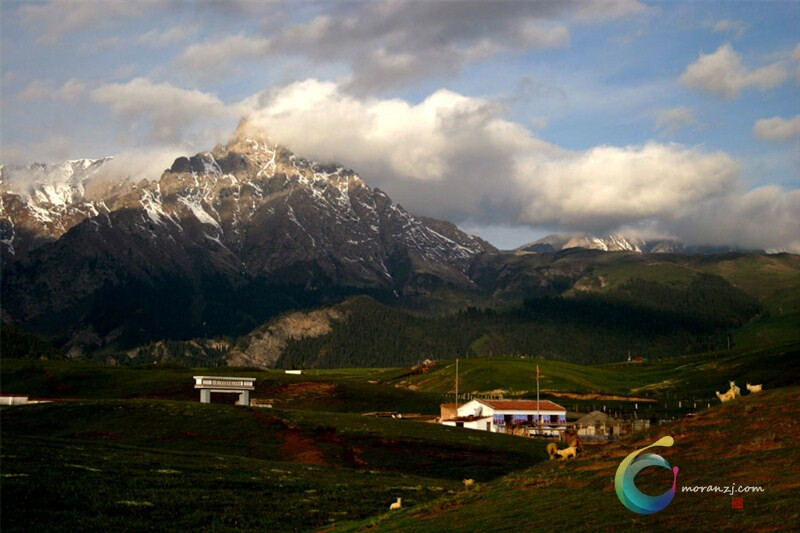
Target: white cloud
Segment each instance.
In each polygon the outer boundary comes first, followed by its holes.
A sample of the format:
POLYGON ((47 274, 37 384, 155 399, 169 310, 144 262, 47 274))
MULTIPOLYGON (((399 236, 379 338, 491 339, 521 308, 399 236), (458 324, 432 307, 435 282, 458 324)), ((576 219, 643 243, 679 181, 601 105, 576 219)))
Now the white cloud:
MULTIPOLYGON (((581 152, 571 152, 535 137, 529 129, 503 118, 503 108, 489 101, 440 89, 415 106, 399 99, 355 98, 337 84, 308 80, 263 94, 246 103, 256 108, 251 121, 300 154, 321 161, 337 161, 356 169, 369 185, 382 188, 414 213, 467 222, 475 227, 517 224, 574 231, 611 232, 620 228, 646 225, 651 230, 693 242, 729 243, 745 246, 787 247, 798 238, 788 238, 800 217, 800 210, 791 211, 792 203, 770 189, 747 192, 739 176, 739 163, 725 152, 706 152, 699 148, 653 142, 638 146, 601 146, 581 152), (781 226, 768 236, 763 233, 770 226, 781 226)), ((787 199, 797 196, 790 190, 787 199)))
POLYGON ((71 78, 58 90, 57 95, 62 99, 72 102, 76 101, 85 93, 86 89, 85 85, 76 78, 71 78))
POLYGON ((710 54, 701 54, 695 62, 689 65, 681 76, 680 81, 690 88, 714 94, 730 99, 738 97, 742 90, 753 87, 765 90, 773 88, 779 85, 789 77, 779 62, 755 69, 749 69, 742 65, 741 59, 729 43, 721 46, 714 52, 710 54))
POLYGON ((196 25, 178 25, 162 31, 156 30, 152 30, 140 35, 137 39, 137 43, 155 47, 179 43, 194 38, 197 34, 200 28, 196 25))
POLYGON ((652 8, 638 1, 618 1, 614 0, 608 1, 597 0, 589 2, 576 2, 574 16, 577 20, 585 22, 610 21, 631 16, 645 14, 651 12, 652 8))
POLYGON ((32 162, 52 162, 63 161, 69 157, 71 145, 70 139, 63 135, 50 134, 44 137, 41 141, 33 143, 0 143, 0 161, 4 164, 26 165, 32 162))
POLYGON ((147 6, 158 6, 158 3, 146 2, 107 1, 101 2, 75 2, 64 0, 55 0, 40 4, 25 4, 19 7, 24 24, 39 35, 39 41, 50 44, 58 42, 67 34, 89 28, 95 28, 111 21, 129 20, 129 18, 142 15, 147 6))
POLYGON ((322 161, 337 161, 354 168, 373 186, 384 188, 419 213, 457 219, 472 217, 499 221, 507 219, 522 208, 514 168, 514 155, 525 151, 554 155, 562 151, 551 144, 533 138, 525 128, 500 118, 503 108, 497 104, 480 98, 469 98, 447 90, 437 91, 415 106, 399 99, 355 98, 334 83, 309 80, 293 84, 268 94, 252 104, 260 107, 252 116, 252 121, 298 153, 322 161))
POLYGON ((601 146, 573 156, 543 161, 522 159, 518 171, 528 190, 529 201, 520 219, 533 224, 555 223, 576 228, 609 229, 621 225, 652 218, 671 219, 697 203, 722 194, 736 183, 738 166, 730 156, 721 152, 706 153, 676 145, 667 145, 652 142, 640 147, 621 147, 601 146))
POLYGON ((667 226, 671 232, 690 244, 714 244, 800 253, 800 189, 786 190, 778 186, 770 185, 747 191, 735 191, 697 206, 685 216, 670 222, 667 226))
POLYGON ((25 102, 45 99, 49 98, 53 93, 52 84, 48 81, 36 79, 28 83, 28 85, 17 94, 17 98, 21 101, 25 102))
POLYGON ((71 102, 75 101, 85 93, 86 89, 85 85, 75 78, 71 78, 59 88, 54 88, 52 82, 48 80, 33 80, 23 89, 16 95, 20 101, 27 102, 39 100, 54 100, 59 99, 71 102))
POLYGON ((740 39, 746 31, 747 27, 745 23, 739 20, 727 19, 723 19, 709 24, 712 30, 717 33, 733 33, 737 39, 740 39))
MULTIPOLYGON (((126 83, 103 84, 91 92, 92 101, 108 105, 113 114, 122 119, 136 125, 142 121, 147 124, 138 124, 146 128, 150 138, 159 141, 177 142, 184 140, 184 135, 194 126, 213 130, 219 118, 230 118, 229 111, 221 100, 215 96, 196 90, 188 90, 176 87, 168 83, 154 83, 145 78, 137 78, 126 83)), ((211 133, 194 131, 193 133, 212 138, 211 133)))
POLYGON ((260 35, 239 35, 213 39, 188 47, 178 62, 187 72, 197 78, 214 81, 228 74, 226 66, 239 59, 252 61, 277 56, 304 59, 310 63, 349 67, 348 90, 363 94, 424 78, 449 76, 459 73, 465 64, 487 60, 503 52, 525 52, 569 47, 570 35, 564 20, 574 20, 600 22, 622 18, 648 11, 640 2, 528 2, 506 1, 484 2, 382 2, 326 4, 323 13, 310 20, 260 35))
POLYGON ((3 71, 2 83, 5 85, 9 85, 15 82, 19 78, 19 74, 14 71, 3 71))
POLYGON ((657 131, 663 135, 673 135, 682 129, 697 122, 692 112, 688 107, 682 106, 663 110, 657 113, 655 125, 657 131))
POLYGON ((184 71, 194 78, 206 81, 218 79, 230 73, 234 65, 262 57, 268 54, 271 45, 268 39, 261 37, 249 37, 242 34, 236 34, 217 40, 210 40, 205 42, 190 45, 181 55, 179 62, 184 71))
POLYGON ((800 136, 800 114, 790 119, 785 119, 776 116, 771 118, 758 120, 755 124, 753 131, 756 137, 763 140, 770 141, 788 141, 795 137, 800 136))
POLYGON ((125 150, 121 153, 115 154, 113 159, 101 167, 94 177, 99 180, 118 180, 122 176, 130 178, 135 182, 145 179, 149 181, 158 180, 166 169, 170 167, 176 158, 186 154, 186 147, 174 145, 159 145, 125 150))

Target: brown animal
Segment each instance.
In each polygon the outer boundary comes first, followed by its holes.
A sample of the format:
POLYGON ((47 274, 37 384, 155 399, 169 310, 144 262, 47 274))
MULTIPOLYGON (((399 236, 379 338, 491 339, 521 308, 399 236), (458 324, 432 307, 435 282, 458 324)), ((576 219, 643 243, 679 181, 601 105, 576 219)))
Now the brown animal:
POLYGON ((569 445, 569 447, 574 447, 578 453, 583 453, 582 442, 576 430, 571 429, 564 432, 564 437, 566 441, 569 445))

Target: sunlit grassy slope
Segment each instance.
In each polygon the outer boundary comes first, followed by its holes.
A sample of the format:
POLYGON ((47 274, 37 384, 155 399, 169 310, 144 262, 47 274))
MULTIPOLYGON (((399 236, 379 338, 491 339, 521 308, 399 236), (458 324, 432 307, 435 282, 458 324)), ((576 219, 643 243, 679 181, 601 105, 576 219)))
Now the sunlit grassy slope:
MULTIPOLYGON (((465 359, 459 361, 460 391, 478 393, 503 392, 507 395, 528 395, 535 393, 536 365, 541 369, 540 388, 544 393, 555 392, 593 393, 660 396, 667 394, 691 394, 699 398, 713 398, 715 390, 726 388, 728 381, 762 383, 769 388, 800 382, 800 341, 764 348, 745 348, 649 361, 645 364, 621 364, 590 366, 538 359, 465 359)), ((390 382, 420 391, 449 392, 453 390, 455 379, 455 361, 440 363, 428 373, 396 378, 390 382)))
POLYGON ((664 283, 687 284, 702 272, 720 275, 735 287, 755 298, 771 313, 786 313, 800 312, 800 256, 789 254, 763 255, 751 254, 701 255, 681 255, 659 254, 644 255, 632 254, 606 254, 592 259, 593 268, 581 278, 572 293, 584 290, 605 291, 613 290, 629 280, 636 278, 664 283))
MULTIPOLYGON (((457 531, 473 532, 498 530, 515 531, 795 531, 800 519, 800 512, 796 504, 800 480, 800 456, 796 436, 800 428, 800 388, 792 387, 749 396, 706 411, 696 417, 668 424, 603 447, 591 447, 577 460, 566 462, 545 462, 531 468, 485 484, 434 500, 424 505, 380 515, 363 521, 340 525, 334 531, 393 531, 416 532, 457 531), (676 439, 674 447, 654 450, 679 469, 677 494, 667 508, 654 515, 637 515, 626 509, 618 500, 614 490, 614 475, 619 464, 629 453, 652 443, 666 434, 676 439), (765 493, 743 494, 743 509, 732 509, 731 496, 722 494, 682 493, 681 486, 733 485, 763 486, 765 493)), ((646 493, 656 495, 668 489, 672 480, 669 471, 650 468, 638 475, 635 482, 646 493)))

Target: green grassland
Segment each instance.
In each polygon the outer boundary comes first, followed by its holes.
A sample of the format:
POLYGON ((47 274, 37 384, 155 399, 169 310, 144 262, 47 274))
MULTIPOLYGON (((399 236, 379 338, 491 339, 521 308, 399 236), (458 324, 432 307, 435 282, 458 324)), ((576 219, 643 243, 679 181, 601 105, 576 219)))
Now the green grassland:
MULTIPOLYGON (((800 387, 791 387, 749 396, 706 411, 691 419, 683 419, 602 447, 591 447, 577 460, 565 462, 546 462, 476 487, 436 499, 424 505, 383 514, 363 521, 340 524, 334 531, 401 531, 405 532, 506 530, 513 531, 712 531, 720 530, 795 531, 800 518, 796 503, 800 480, 800 454, 796 436, 800 428, 800 387), (673 436, 676 444, 671 448, 660 448, 656 451, 679 469, 677 494, 667 508, 654 515, 635 515, 620 504, 614 491, 614 474, 621 460, 631 452, 650 444, 665 435, 673 436), (732 509, 730 494, 681 493, 681 486, 733 485, 764 487, 765 493, 743 494, 743 509, 732 509)), ((670 486, 671 474, 660 469, 643 471, 637 478, 637 485, 647 494, 660 494, 670 486)))
MULTIPOLYGON (((800 333, 792 296, 768 285, 785 283, 792 294, 792 265, 787 279, 780 258, 771 268, 759 259, 752 268, 754 277, 728 280, 753 297, 758 283, 765 283, 764 312, 732 334, 732 348, 670 357, 649 357, 646 363, 627 363, 624 349, 609 364, 593 365, 532 357, 472 357, 459 359, 459 391, 463 394, 530 398, 535 396, 536 366, 540 367, 542 396, 581 412, 606 406, 610 411, 642 417, 677 420, 612 444, 587 446, 587 454, 567 463, 545 461, 544 442, 405 420, 362 416, 371 411, 436 414, 440 403, 454 399, 455 360, 440 360, 424 373, 420 367, 313 369, 299 375, 249 368, 194 369, 167 365, 124 367, 65 360, 1 359, 0 391, 67 401, 0 409, 2 531, 172 531, 177 530, 248 531, 375 530, 379 531, 592 530, 627 531, 640 530, 789 529, 800 520, 794 501, 800 484, 796 439, 800 409, 800 333), (678 485, 735 484, 764 485, 768 493, 745 497, 745 510, 731 509, 729 496, 678 493, 669 508, 654 516, 634 516, 618 502, 613 491, 614 470, 624 456, 666 434, 676 437, 676 446, 662 454, 681 469, 678 485), (256 377, 255 398, 273 399, 274 409, 199 404, 193 374, 256 377), (728 381, 762 383, 766 391, 720 406, 713 391, 727 389, 728 381), (388 503, 403 497, 404 510, 388 513, 388 503), (465 477, 477 480, 477 487, 467 490, 460 483, 465 477)), ((675 272, 673 282, 687 288, 703 273, 726 274, 720 261, 685 269, 677 263, 662 268, 675 272)), ((661 492, 667 480, 645 470, 636 481, 653 494, 661 492)), ((629 277, 615 280, 617 292, 633 279, 648 283, 633 259, 629 277)), ((491 341, 471 353, 486 353, 491 341)), ((478 320, 474 311, 465 313, 466 320, 478 320)))
POLYGON ((569 293, 574 294, 583 291, 608 292, 633 279, 638 279, 676 285, 688 285, 702 272, 720 276, 737 288, 759 300, 766 309, 773 312, 781 309, 786 313, 800 311, 800 256, 791 254, 758 255, 753 254, 691 255, 610 253, 591 258, 590 266, 569 293))
POLYGON ((18 393, 43 398, 114 399, 153 398, 175 400, 197 400, 200 394, 193 389, 193 375, 232 375, 256 378, 254 397, 274 400, 275 407, 350 412, 393 411, 437 414, 440 395, 434 393, 414 392, 400 388, 388 387, 369 382, 388 373, 403 373, 402 369, 359 369, 310 371, 301 376, 285 374, 283 370, 260 370, 249 368, 233 368, 191 369, 180 367, 161 367, 157 365, 141 367, 116 367, 87 362, 3 359, 0 375, 0 389, 6 394, 18 393))
POLYGON ((731 379, 764 383, 765 393, 695 412, 697 417, 658 427, 648 434, 605 446, 593 446, 578 462, 545 462, 544 442, 414 421, 362 416, 361 412, 385 410, 434 414, 451 393, 455 374, 454 361, 439 362, 426 372, 413 368, 319 370, 296 376, 276 371, 107 366, 69 361, 3 360, 0 375, 2 392, 69 399, 61 402, 1 409, 0 414, 3 511, 0 525, 4 531, 78 531, 117 530, 306 531, 335 526, 345 529, 478 531, 486 529, 537 530, 546 523, 559 527, 621 530, 692 523, 702 529, 732 518, 725 497, 676 496, 666 523, 634 516, 617 503, 609 486, 615 464, 631 449, 666 432, 682 443, 668 459, 681 466, 683 483, 744 483, 744 476, 770 484, 770 500, 752 499, 753 516, 792 516, 786 507, 789 495, 778 474, 799 459, 786 442, 797 432, 798 387, 800 342, 757 348, 744 348, 630 364, 589 366, 559 361, 513 358, 474 358, 459 361, 461 392, 532 397, 538 364, 544 398, 553 393, 600 394, 596 400, 553 397, 562 404, 586 410, 602 404, 631 416, 636 395, 657 401, 641 403, 639 414, 664 419, 695 410, 688 405, 677 411, 677 398, 708 399, 731 379), (274 410, 198 402, 191 376, 202 373, 257 377, 255 397, 274 399, 274 410), (387 505, 400 496, 407 510, 386 516, 387 505), (466 492, 459 480, 477 479, 477 489, 466 492))
POLYGON ((465 436, 463 431, 435 424, 366 417, 355 414, 247 408, 227 405, 159 400, 90 400, 36 405, 2 409, 2 531, 146 530, 308 530, 346 519, 374 515, 400 496, 411 506, 457 488, 466 477, 486 481, 544 460, 545 452, 528 439, 478 432, 465 436))
MULTIPOLYGON (((459 360, 459 375, 460 391, 476 394, 491 393, 502 393, 507 396, 529 396, 535 392, 536 366, 540 368, 540 389, 545 396, 551 392, 645 396, 654 399, 668 397, 677 398, 691 396, 698 400, 715 399, 715 390, 726 391, 729 379, 736 381, 743 386, 746 382, 761 383, 770 388, 798 383, 800 379, 800 342, 792 342, 764 348, 742 348, 649 361, 645 363, 626 363, 590 366, 540 359, 516 358, 485 358, 465 359, 459 360)), ((447 393, 453 391, 455 376, 455 361, 447 361, 435 366, 431 372, 389 379, 389 382, 418 391, 447 393)))
MULTIPOLYGON (((22 360, 5 359, 0 374, 0 386, 4 393, 19 393, 42 398, 119 399, 152 398, 176 400, 197 400, 198 393, 193 389, 193 374, 238 375, 256 378, 254 397, 271 399, 278 408, 344 412, 395 411, 409 413, 437 414, 439 403, 453 400, 455 380, 455 360, 438 361, 426 372, 407 368, 310 370, 299 376, 286 374, 282 371, 233 368, 200 369, 148 367, 112 367, 83 362, 22 360)), ((536 390, 536 366, 541 370, 540 388, 543 397, 565 393, 646 397, 653 400, 688 399, 704 402, 715 400, 715 390, 727 390, 728 380, 735 380, 742 388, 746 382, 761 383, 770 388, 798 383, 800 372, 800 342, 791 341, 669 358, 651 358, 645 363, 588 365, 534 358, 468 358, 459 360, 459 389, 462 394, 514 397, 532 397, 536 390)))

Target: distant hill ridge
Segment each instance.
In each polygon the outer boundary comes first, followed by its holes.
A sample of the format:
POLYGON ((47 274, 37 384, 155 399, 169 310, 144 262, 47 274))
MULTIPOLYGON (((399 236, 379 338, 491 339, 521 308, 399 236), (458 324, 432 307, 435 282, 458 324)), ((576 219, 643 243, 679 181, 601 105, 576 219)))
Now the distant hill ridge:
POLYGON ((697 253, 704 254, 734 252, 757 253, 764 253, 764 250, 756 249, 743 249, 729 246, 711 245, 688 245, 674 239, 647 239, 619 234, 600 236, 588 234, 552 234, 539 240, 522 245, 513 251, 520 253, 551 253, 573 248, 579 248, 612 252, 619 251, 624 251, 640 253, 675 253, 692 254, 697 253))

